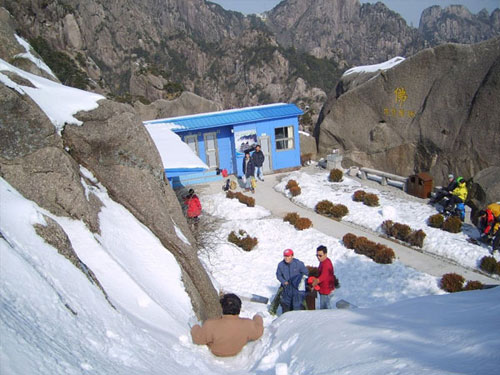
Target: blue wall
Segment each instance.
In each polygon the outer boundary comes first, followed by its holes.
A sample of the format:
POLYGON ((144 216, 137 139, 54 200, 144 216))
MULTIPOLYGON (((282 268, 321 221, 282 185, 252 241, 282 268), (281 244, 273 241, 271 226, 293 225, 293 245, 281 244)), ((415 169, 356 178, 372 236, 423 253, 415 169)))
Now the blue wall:
POLYGON ((265 135, 269 137, 272 156, 272 169, 275 170, 300 166, 300 142, 298 130, 298 119, 295 115, 294 117, 276 119, 239 125, 219 127, 208 129, 204 129, 197 131, 187 131, 183 132, 178 130, 175 132, 184 140, 186 135, 197 135, 199 156, 206 163, 205 147, 203 135, 207 133, 217 132, 217 136, 219 164, 219 169, 227 169, 229 174, 242 175, 242 156, 236 157, 234 133, 245 130, 251 130, 255 129, 258 137, 265 135), (275 128, 285 127, 288 126, 294 126, 294 148, 289 150, 281 151, 276 151, 275 134, 275 128))

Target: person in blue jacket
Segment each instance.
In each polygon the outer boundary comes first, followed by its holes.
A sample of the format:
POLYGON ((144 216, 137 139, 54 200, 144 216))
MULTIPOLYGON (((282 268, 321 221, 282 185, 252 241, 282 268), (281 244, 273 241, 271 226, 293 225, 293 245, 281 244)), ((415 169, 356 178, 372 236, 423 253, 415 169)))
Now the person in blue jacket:
POLYGON ((283 313, 294 310, 299 310, 303 309, 303 303, 305 296, 305 291, 299 291, 297 280, 300 280, 304 276, 308 276, 308 271, 303 262, 294 258, 293 250, 289 249, 285 249, 283 255, 284 259, 278 264, 276 275, 277 278, 280 282, 283 289, 281 296, 281 300, 280 304, 282 308, 283 313))

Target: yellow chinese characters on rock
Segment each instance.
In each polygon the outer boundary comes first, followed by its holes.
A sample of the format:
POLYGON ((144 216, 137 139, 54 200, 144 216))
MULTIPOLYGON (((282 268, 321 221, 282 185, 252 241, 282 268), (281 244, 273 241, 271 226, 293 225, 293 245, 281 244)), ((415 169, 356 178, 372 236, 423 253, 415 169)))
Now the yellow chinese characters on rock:
POLYGON ((395 106, 392 108, 384 108, 384 115, 389 116, 402 118, 406 117, 410 118, 414 118, 416 114, 414 110, 407 110, 403 107, 405 103, 408 98, 408 95, 405 88, 399 87, 394 90, 395 100, 395 106))

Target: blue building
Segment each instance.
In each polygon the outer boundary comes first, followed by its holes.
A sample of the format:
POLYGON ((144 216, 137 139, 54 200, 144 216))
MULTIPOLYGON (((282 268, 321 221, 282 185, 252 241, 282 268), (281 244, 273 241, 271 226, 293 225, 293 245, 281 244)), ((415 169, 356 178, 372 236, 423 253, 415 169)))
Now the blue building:
MULTIPOLYGON (((213 171, 226 169, 228 173, 238 176, 242 176, 242 161, 245 151, 253 151, 256 144, 260 144, 265 157, 263 168, 264 174, 268 174, 300 167, 300 147, 298 127, 298 117, 304 113, 294 104, 279 103, 275 104, 178 117, 161 119, 144 122, 144 124, 163 124, 178 135, 205 164, 213 171)), ((184 171, 178 170, 172 173, 178 176, 189 173, 188 169, 184 171)), ((167 177, 171 180, 175 176, 167 171, 167 177)))

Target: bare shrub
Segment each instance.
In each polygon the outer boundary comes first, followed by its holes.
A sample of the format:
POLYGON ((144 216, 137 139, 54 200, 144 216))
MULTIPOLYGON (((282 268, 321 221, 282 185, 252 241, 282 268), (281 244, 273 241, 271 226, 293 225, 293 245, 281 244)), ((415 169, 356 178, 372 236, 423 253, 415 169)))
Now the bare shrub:
POLYGON ((365 194, 363 201, 364 204, 371 207, 375 207, 379 205, 379 199, 377 195, 375 194, 367 193, 369 194, 365 194))
POLYGON ((294 212, 295 213, 287 213, 284 218, 283 220, 290 223, 291 225, 295 225, 295 222, 300 218, 299 214, 294 212))
POLYGON ((333 203, 327 200, 323 200, 319 202, 318 202, 315 207, 315 211, 319 214, 326 216, 329 216, 333 206, 333 203))
POLYGON ((430 227, 437 228, 441 228, 443 224, 444 220, 444 216, 441 214, 436 214, 431 216, 427 219, 427 223, 430 227))
POLYGON ((354 245, 357 238, 357 236, 351 233, 348 233, 344 235, 342 239, 344 246, 349 249, 354 249, 354 245))
POLYGON ((407 241, 409 236, 412 232, 412 230, 409 226, 405 224, 395 223, 392 227, 391 232, 391 236, 392 236, 402 241, 407 241))
POLYGON ((228 235, 228 241, 236 245, 246 251, 251 251, 258 243, 258 239, 254 237, 249 236, 246 231, 240 229, 237 233, 233 231, 228 235))
POLYGON ((301 194, 301 190, 300 186, 292 186, 294 187, 290 187, 289 192, 290 190, 291 195, 295 197, 296 196, 300 195, 301 194))
POLYGON ((467 291, 474 290, 479 290, 483 289, 484 285, 481 282, 477 281, 468 281, 463 289, 463 290, 467 291))
POLYGON ((448 232, 453 233, 457 233, 461 232, 462 228, 462 222, 460 218, 456 216, 449 216, 444 222, 442 226, 442 229, 448 232))
POLYGON ((412 231, 410 235, 408 237, 408 243, 413 246, 415 246, 421 248, 423 247, 424 240, 426 236, 426 233, 422 230, 418 230, 416 231, 412 231))
POLYGON ((338 182, 342 181, 343 177, 343 171, 342 171, 339 169, 332 169, 329 174, 329 178, 328 178, 330 182, 338 182))
POLYGON ((443 276, 440 283, 441 290, 442 289, 451 293, 458 292, 463 290, 463 286, 465 279, 464 277, 458 274, 454 273, 449 273, 444 275, 443 276))
POLYGON ((353 193, 353 201, 359 202, 363 202, 366 194, 366 192, 362 190, 358 190, 353 193))
POLYGON ((296 220, 295 225, 294 225, 297 230, 303 230, 312 227, 312 223, 310 219, 306 218, 300 218, 296 220))
POLYGON ((497 262, 495 258, 492 256, 484 256, 480 261, 480 263, 479 268, 482 270, 491 274, 500 274, 500 262, 497 262))
POLYGON ((284 188, 289 189, 291 189, 289 188, 299 186, 296 180, 291 179, 291 180, 288 181, 286 187, 284 188))
POLYGON ((336 204, 331 208, 330 215, 331 216, 337 219, 341 219, 344 216, 348 214, 348 209, 345 205, 341 204, 336 204))
POLYGON ((373 259, 376 263, 383 264, 391 264, 395 258, 395 254, 393 250, 390 248, 386 246, 382 245, 379 245, 382 247, 378 247, 373 259))

